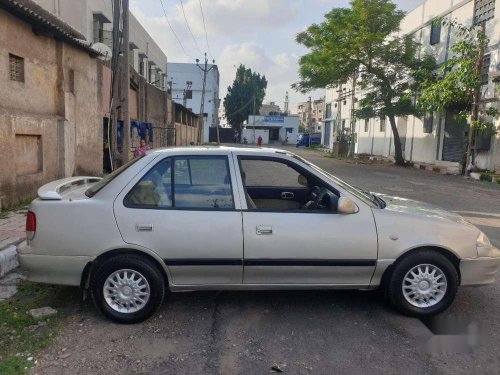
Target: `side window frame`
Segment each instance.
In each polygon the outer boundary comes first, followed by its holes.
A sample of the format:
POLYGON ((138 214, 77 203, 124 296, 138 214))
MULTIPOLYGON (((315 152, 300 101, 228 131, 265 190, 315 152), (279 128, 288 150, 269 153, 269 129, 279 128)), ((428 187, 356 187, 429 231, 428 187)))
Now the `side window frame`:
MULTIPOLYGON (((238 155, 236 155, 238 167, 239 168, 238 175, 242 185, 243 193, 245 193, 247 186, 243 178, 242 174, 244 171, 241 161, 244 160, 250 160, 273 161, 285 164, 304 176, 308 179, 308 182, 314 181, 314 183, 318 183, 325 186, 334 194, 340 197, 341 195, 340 191, 330 184, 327 183, 313 173, 307 170, 298 164, 290 160, 284 158, 268 156, 238 155)), ((248 202, 243 194, 243 201, 245 202, 246 208, 242 208, 242 211, 255 212, 284 213, 286 214, 291 213, 314 214, 337 214, 336 212, 330 211, 306 210, 287 210, 265 209, 257 209, 248 208, 248 202)))
POLYGON ((186 155, 174 155, 165 157, 158 161, 146 171, 140 175, 138 179, 126 193, 122 201, 123 206, 130 209, 158 210, 173 211, 171 210, 184 211, 236 211, 235 188, 231 174, 231 169, 228 155, 198 155, 188 154, 186 155), (175 163, 176 159, 223 159, 225 162, 229 179, 229 185, 231 190, 232 208, 220 208, 198 207, 200 208, 192 207, 175 207, 175 163), (171 183, 172 203, 172 207, 133 206, 128 204, 127 200, 129 196, 148 173, 166 160, 170 160, 171 166, 171 183))

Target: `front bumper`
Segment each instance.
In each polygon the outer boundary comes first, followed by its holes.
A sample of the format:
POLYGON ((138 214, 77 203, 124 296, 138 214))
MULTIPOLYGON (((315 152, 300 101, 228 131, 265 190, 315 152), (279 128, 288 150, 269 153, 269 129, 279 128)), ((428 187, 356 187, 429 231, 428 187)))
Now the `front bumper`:
POLYGON ((461 286, 478 286, 491 284, 495 282, 496 275, 500 266, 500 249, 492 248, 488 250, 488 256, 482 256, 475 258, 462 259, 460 263, 461 281, 461 286))
POLYGON ((82 274, 85 267, 88 263, 93 261, 94 257, 82 256, 66 256, 38 255, 27 253, 29 246, 25 245, 18 248, 18 255, 21 268, 26 271, 28 280, 34 282, 59 285, 80 286, 82 274))

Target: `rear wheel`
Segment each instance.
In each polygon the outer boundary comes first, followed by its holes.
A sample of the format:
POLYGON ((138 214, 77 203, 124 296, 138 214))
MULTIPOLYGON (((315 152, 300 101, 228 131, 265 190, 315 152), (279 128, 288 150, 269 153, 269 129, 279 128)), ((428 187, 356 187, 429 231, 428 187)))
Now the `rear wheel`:
POLYGON ((153 315, 162 304, 165 293, 165 283, 162 273, 154 263, 142 257, 134 255, 124 255, 111 258, 98 265, 93 275, 92 282, 92 297, 97 307, 105 316, 119 323, 135 323, 143 321, 153 315))
POLYGON ((457 271, 449 259, 442 255, 431 250, 422 250, 409 255, 396 264, 387 284, 387 295, 392 304, 400 310, 405 313, 412 316, 425 316, 437 314, 445 310, 450 306, 454 299, 458 288, 459 280, 457 271))

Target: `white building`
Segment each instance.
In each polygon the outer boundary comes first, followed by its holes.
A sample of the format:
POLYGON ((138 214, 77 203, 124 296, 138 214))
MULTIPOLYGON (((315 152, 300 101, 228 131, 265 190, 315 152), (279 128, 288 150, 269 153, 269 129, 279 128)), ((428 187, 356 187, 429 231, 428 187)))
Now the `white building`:
POLYGON ((289 144, 295 144, 297 141, 299 129, 299 116, 274 116, 250 115, 247 122, 244 126, 242 133, 242 140, 246 137, 248 144, 256 144, 260 135, 263 140, 263 144, 281 144, 286 142, 289 144))
MULTIPOLYGON (((203 72, 197 64, 185 63, 168 63, 168 81, 172 89, 172 99, 176 102, 181 104, 185 101, 185 106, 195 113, 199 113, 201 105, 203 84, 203 72)), ((219 73, 217 65, 208 65, 207 69, 211 69, 207 74, 207 78, 205 92, 204 115, 204 142, 209 143, 209 128, 218 126, 220 101, 219 94, 219 73)))
MULTIPOLYGON (((103 44, 101 51, 106 52, 111 56, 112 42, 113 17, 111 0, 35 0, 38 4, 64 21, 85 36, 88 42, 103 44)), ((166 90, 167 64, 167 57, 161 49, 132 13, 130 13, 129 22, 129 33, 130 63, 138 73, 145 77, 148 82, 163 90, 166 90)))
MULTIPOLYGON (((477 19, 487 19, 486 30, 491 45, 486 49, 483 90, 483 98, 492 105, 498 105, 496 85, 492 80, 500 68, 499 62, 500 24, 500 0, 428 0, 406 15, 401 25, 401 33, 413 35, 422 46, 422 51, 433 53, 441 64, 449 57, 449 50, 455 38, 453 30, 448 27, 435 26, 434 20, 441 18, 453 19, 463 24, 470 25, 477 19)), ((409 161, 424 163, 447 167, 452 171, 457 171, 466 149, 468 126, 457 122, 452 111, 445 113, 438 113, 422 118, 411 116, 397 119, 397 126, 402 141, 404 158, 409 161)), ((373 118, 368 120, 357 120, 354 125, 356 153, 389 156, 394 156, 393 134, 388 119, 373 118)), ((339 101, 339 88, 326 90, 325 112, 330 104, 333 112, 339 113, 336 117, 340 128, 336 128, 332 118, 325 118, 325 127, 329 122, 329 129, 324 129, 323 136, 331 140, 322 142, 330 148, 334 148, 334 134, 338 135, 342 124, 349 125, 351 120, 351 95, 339 101)), ((482 142, 476 158, 476 165, 480 168, 500 171, 500 136, 496 135, 482 142)), ((356 91, 355 96, 358 100, 362 98, 364 92, 356 91)), ((351 90, 351 82, 342 86, 347 92, 351 90)))

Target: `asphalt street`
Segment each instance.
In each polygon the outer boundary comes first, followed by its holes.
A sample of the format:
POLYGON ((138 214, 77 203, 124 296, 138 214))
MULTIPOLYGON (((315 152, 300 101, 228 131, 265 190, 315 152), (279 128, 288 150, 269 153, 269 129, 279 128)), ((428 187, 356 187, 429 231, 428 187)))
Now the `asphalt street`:
MULTIPOLYGON (((460 290, 452 307, 437 319, 425 322, 403 316, 391 309, 377 292, 352 291, 201 292, 169 294, 159 313, 153 318, 141 324, 127 326, 114 324, 100 316, 89 301, 73 308, 73 313, 53 346, 38 359, 38 366, 31 371, 35 374, 107 374, 111 373, 134 374, 265 374, 278 370, 292 374, 499 374, 500 369, 500 286, 498 280, 495 285, 479 288, 464 288, 460 290)), ((500 186, 417 170, 384 165, 366 165, 326 158, 321 153, 299 150, 300 155, 339 177, 364 189, 426 201, 460 213, 487 233, 496 246, 500 246, 500 186)))

